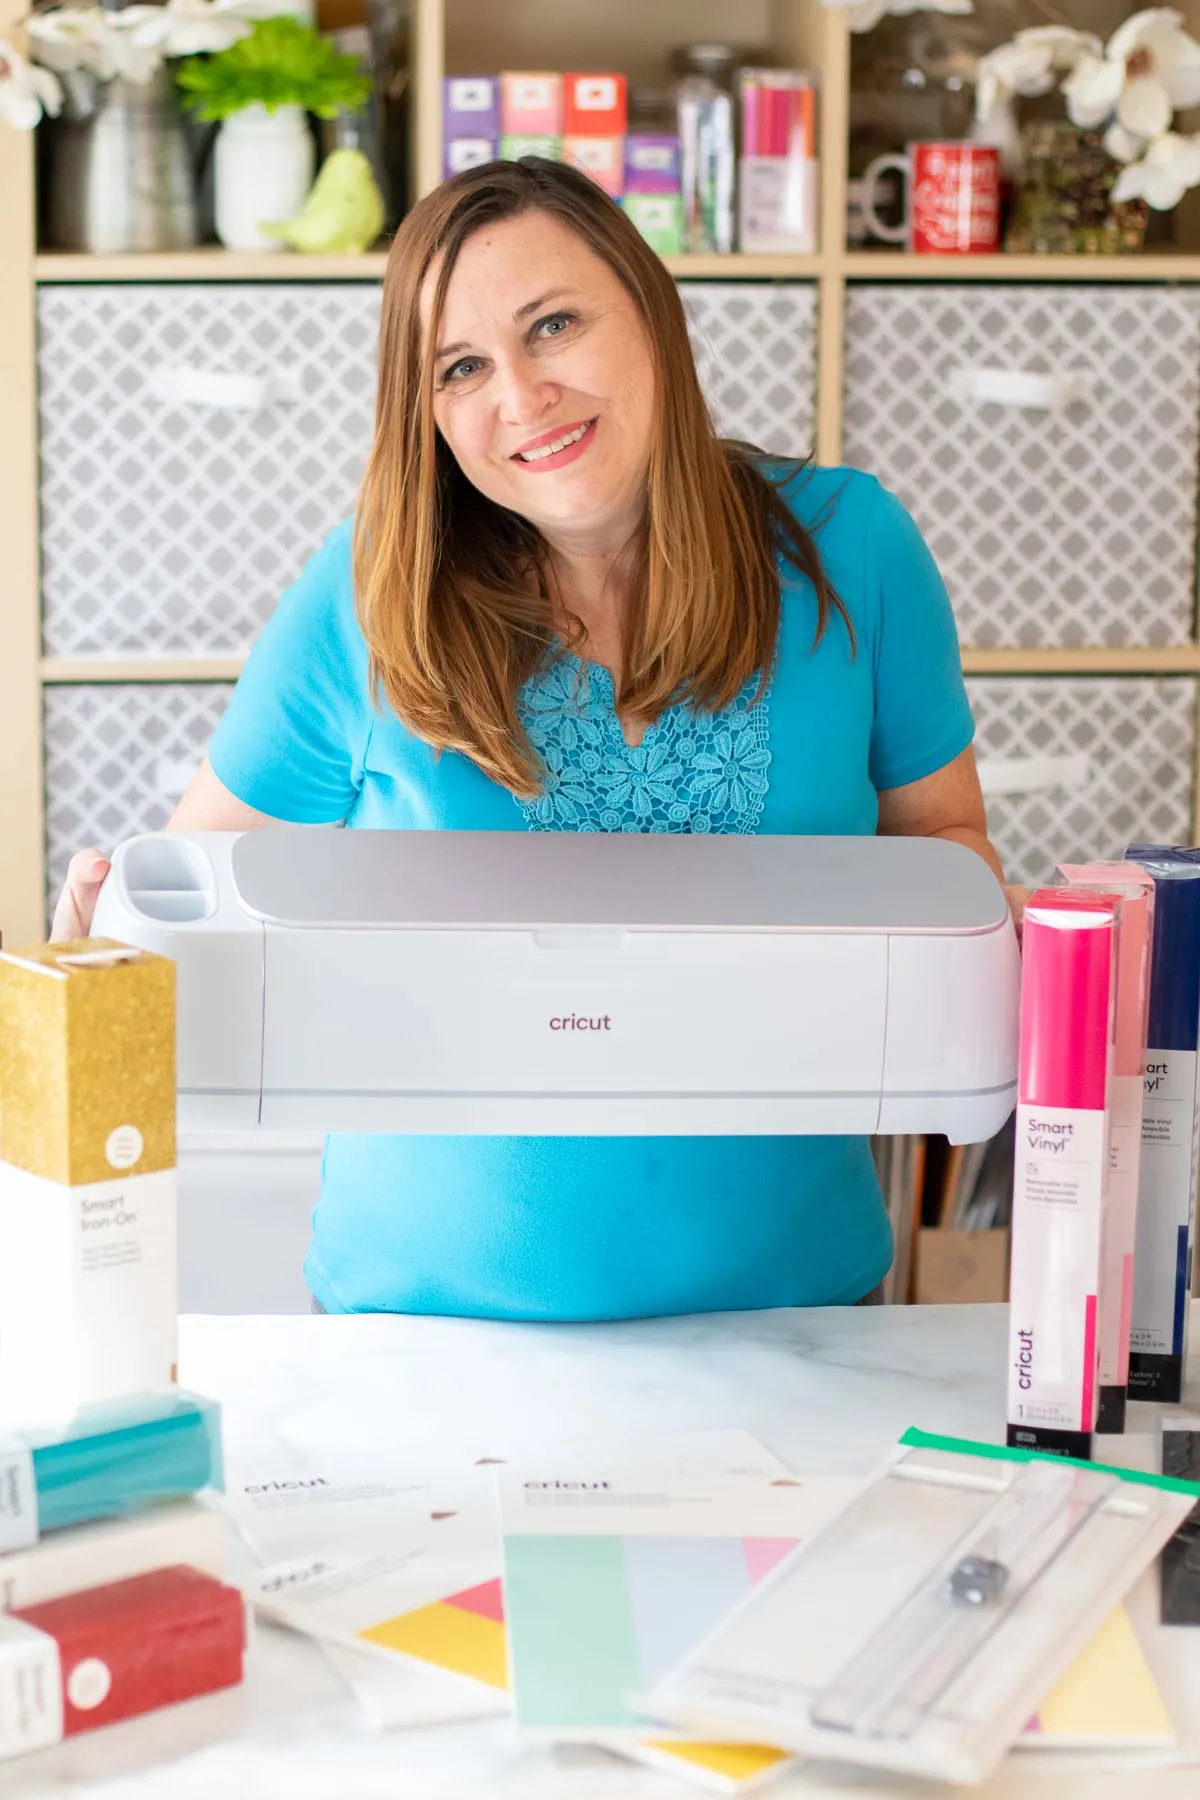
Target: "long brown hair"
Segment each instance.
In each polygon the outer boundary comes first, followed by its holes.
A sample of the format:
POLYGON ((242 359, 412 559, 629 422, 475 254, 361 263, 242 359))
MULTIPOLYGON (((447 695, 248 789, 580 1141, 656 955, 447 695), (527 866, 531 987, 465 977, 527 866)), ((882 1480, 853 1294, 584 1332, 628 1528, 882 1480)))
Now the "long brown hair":
POLYGON ((494 780, 525 798, 541 790, 543 771, 518 717, 519 688, 555 649, 546 543, 532 524, 483 496, 464 477, 433 421, 434 351, 448 285, 463 244, 479 228, 538 209, 569 228, 617 275, 637 307, 652 351, 656 378, 655 418, 643 527, 631 551, 631 604, 623 621, 623 664, 616 691, 619 711, 649 722, 675 703, 712 711, 727 705, 756 674, 765 683, 778 635, 781 596, 776 554, 813 582, 819 638, 835 610, 850 628, 846 609, 825 578, 816 545, 757 462, 759 451, 715 437, 697 376, 679 291, 664 266, 620 208, 585 175, 566 165, 526 158, 477 168, 448 181, 416 205, 401 224, 390 254, 383 288, 376 429, 355 523, 354 574, 360 621, 369 651, 372 693, 384 693, 404 725, 430 744, 463 752, 494 780), (438 255, 442 256, 427 339, 423 347, 419 307, 422 284, 438 255))

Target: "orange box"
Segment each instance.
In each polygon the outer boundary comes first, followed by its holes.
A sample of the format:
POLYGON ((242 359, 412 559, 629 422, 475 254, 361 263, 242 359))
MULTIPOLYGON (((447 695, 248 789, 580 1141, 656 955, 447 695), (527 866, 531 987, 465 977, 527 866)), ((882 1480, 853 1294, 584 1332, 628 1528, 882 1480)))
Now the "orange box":
POLYGON ((569 73, 564 80, 564 110, 563 131, 566 136, 597 138, 621 137, 625 134, 627 121, 627 81, 622 73, 569 73))

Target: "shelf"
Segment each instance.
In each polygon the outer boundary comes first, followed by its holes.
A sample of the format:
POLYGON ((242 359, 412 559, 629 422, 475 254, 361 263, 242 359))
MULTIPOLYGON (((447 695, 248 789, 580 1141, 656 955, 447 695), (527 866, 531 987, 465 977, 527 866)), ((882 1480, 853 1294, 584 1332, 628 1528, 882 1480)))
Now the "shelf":
POLYGON ((1057 674, 1102 675, 1108 674, 1175 675, 1200 673, 1200 644, 1190 643, 1181 646, 1161 647, 1074 648, 1060 647, 1030 648, 963 648, 961 658, 964 672, 969 675, 1034 674, 1050 675, 1057 674))
MULTIPOLYGON (((961 665, 967 675, 1112 675, 1116 674, 1167 675, 1200 674, 1200 642, 1173 647, 1085 648, 963 648, 961 665)), ((245 657, 124 658, 43 658, 39 669, 43 685, 181 681, 236 681, 244 665, 245 657)))
POLYGON ((849 252, 833 260, 840 273, 849 279, 986 281, 1009 280, 1060 282, 1110 281, 1115 282, 1200 282, 1200 254, 1155 254, 1112 256, 1069 256, 987 255, 931 256, 882 251, 849 252))
POLYGON ((40 665, 40 677, 43 684, 87 684, 129 682, 196 681, 236 681, 244 665, 245 657, 229 657, 123 658, 42 658, 40 665))
MULTIPOLYGON (((40 283, 202 282, 237 281, 380 280, 386 266, 387 254, 384 250, 354 257, 309 256, 292 253, 241 254, 208 247, 184 252, 98 256, 45 252, 35 258, 35 279, 40 283)), ((684 278, 817 278, 824 268, 824 259, 815 255, 714 255, 675 256, 664 259, 672 275, 684 278)))
MULTIPOLYGON (((803 255, 715 254, 666 257, 668 271, 680 279, 818 279, 825 275, 855 280, 892 281, 949 280, 953 281, 1140 282, 1200 282, 1200 255, 1159 255, 1096 257, 965 256, 933 257, 876 251, 803 255)), ((383 277, 388 255, 382 250, 358 256, 308 256, 295 253, 235 253, 214 246, 179 252, 109 256, 43 252, 33 262, 37 283, 207 282, 228 281, 376 281, 383 277)))
POLYGON ((213 246, 177 252, 104 256, 55 252, 40 253, 34 260, 35 280, 40 283, 114 283, 125 282, 373 280, 381 279, 387 260, 386 250, 358 256, 304 255, 292 252, 236 253, 213 246))

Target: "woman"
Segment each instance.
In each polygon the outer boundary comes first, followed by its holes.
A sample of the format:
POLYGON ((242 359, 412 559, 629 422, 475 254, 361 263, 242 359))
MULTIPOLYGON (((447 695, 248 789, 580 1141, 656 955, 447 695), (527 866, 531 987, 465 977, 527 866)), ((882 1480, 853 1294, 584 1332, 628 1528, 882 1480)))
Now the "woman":
MULTIPOLYGON (((987 838, 952 616, 935 566, 908 514, 871 477, 774 463, 712 436, 676 286, 617 206, 570 167, 529 159, 464 173, 421 202, 400 227, 384 280, 377 429, 355 524, 334 530, 266 626, 173 825, 188 830, 259 828, 281 820, 398 828, 903 834, 954 838, 1001 870, 987 838)), ((858 1301, 877 1286, 891 1261, 890 1233, 866 1140, 837 1138, 568 1139, 340 1136, 330 1140, 306 1273, 319 1308, 585 1319, 858 1301)), ((86 927, 105 865, 94 851, 76 859, 55 927, 61 935, 86 927)))

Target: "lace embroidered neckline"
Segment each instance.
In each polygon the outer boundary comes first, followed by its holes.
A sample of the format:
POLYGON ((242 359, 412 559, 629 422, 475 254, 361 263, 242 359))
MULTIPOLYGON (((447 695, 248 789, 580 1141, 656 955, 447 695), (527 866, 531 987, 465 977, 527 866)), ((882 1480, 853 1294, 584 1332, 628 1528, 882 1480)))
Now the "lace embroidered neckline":
POLYGON ((769 689, 755 702, 759 679, 753 678, 728 706, 713 715, 673 706, 649 726, 636 749, 627 743, 616 710, 612 676, 606 668, 565 652, 525 683, 517 700, 520 718, 545 769, 544 792, 533 800, 517 800, 530 830, 748 834, 757 830, 766 798, 771 754, 769 746, 769 689))

